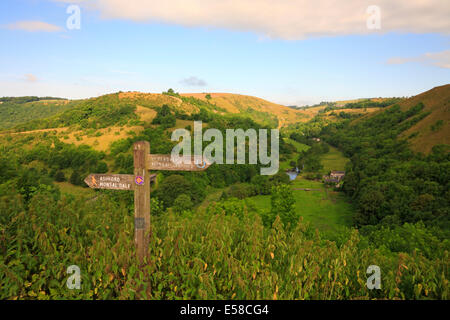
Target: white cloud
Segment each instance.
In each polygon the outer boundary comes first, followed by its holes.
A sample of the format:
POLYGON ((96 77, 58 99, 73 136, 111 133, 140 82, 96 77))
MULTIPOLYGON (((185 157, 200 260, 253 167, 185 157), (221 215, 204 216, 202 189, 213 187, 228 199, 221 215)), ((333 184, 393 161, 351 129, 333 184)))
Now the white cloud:
POLYGON ((420 63, 428 65, 433 65, 441 68, 450 69, 450 50, 444 50, 446 51, 431 53, 426 53, 422 55, 413 57, 396 57, 392 58, 387 61, 388 64, 400 64, 411 63, 415 62, 416 63, 420 63))
POLYGON ((24 80, 28 82, 37 82, 38 80, 38 79, 35 75, 31 74, 25 74, 24 76, 24 80))
POLYGON ((186 86, 192 86, 203 87, 207 85, 206 81, 205 81, 194 76, 191 76, 191 77, 181 80, 180 83, 186 86))
MULTIPOLYGON (((354 34, 365 34, 394 31, 420 33, 435 32, 445 34, 450 34, 450 0, 377 0, 374 4, 373 0, 349 0, 341 1, 319 0, 166 0, 93 0, 88 2, 80 1, 74 1, 100 12, 101 16, 106 19, 122 19, 140 22, 159 22, 194 27, 205 27, 222 28, 240 31, 254 32, 264 37, 294 40, 320 36, 332 36, 354 34), (381 30, 369 30, 366 25, 369 15, 366 11, 370 5, 378 5, 381 10, 381 30)), ((53 0, 61 2, 67 2, 67 0, 53 0)))
POLYGON ((44 22, 40 21, 19 21, 8 25, 7 27, 12 30, 21 30, 31 32, 56 32, 64 30, 61 27, 44 22))

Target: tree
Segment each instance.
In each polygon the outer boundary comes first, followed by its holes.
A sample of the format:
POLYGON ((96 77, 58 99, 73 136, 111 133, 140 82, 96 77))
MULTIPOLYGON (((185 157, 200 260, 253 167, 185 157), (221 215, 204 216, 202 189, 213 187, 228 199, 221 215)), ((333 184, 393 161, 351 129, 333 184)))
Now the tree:
POLYGON ((175 126, 176 122, 176 118, 174 114, 171 111, 168 105, 164 104, 157 112, 157 116, 152 120, 152 124, 159 124, 164 128, 169 128, 175 126))
POLYGON ((17 191, 23 195, 26 202, 28 202, 34 195, 40 191, 44 190, 48 190, 54 197, 56 200, 59 196, 59 189, 53 185, 52 181, 49 177, 45 176, 41 176, 39 172, 34 168, 29 169, 25 169, 19 172, 18 173, 18 178, 16 184, 17 191))
POLYGON ((161 108, 161 110, 157 113, 162 117, 164 117, 171 114, 171 111, 168 105, 166 104, 164 104, 161 108))
POLYGON ((54 176, 55 181, 59 182, 63 182, 66 181, 66 178, 63 171, 60 170, 56 172, 55 177, 54 176))
POLYGON ((189 196, 185 194, 181 194, 176 198, 174 202, 173 209, 176 213, 181 213, 188 210, 192 209, 193 205, 190 196, 189 196))
POLYGON ((299 218, 299 214, 295 210, 295 200, 290 186, 285 184, 281 184, 272 188, 271 204, 271 209, 269 217, 270 221, 265 221, 271 225, 277 216, 279 216, 284 226, 289 229, 293 228, 297 223, 299 218))
POLYGON ((185 179, 185 177, 178 175, 171 175, 162 181, 158 188, 155 192, 155 196, 156 196, 162 201, 165 208, 173 206, 175 200, 179 195, 184 194, 190 194, 191 190, 191 183, 185 179))
POLYGON ((313 155, 307 158, 306 158, 304 163, 305 167, 304 170, 307 172, 315 172, 319 171, 323 169, 323 165, 322 165, 320 160, 318 156, 315 156, 313 155))
POLYGON ((270 183, 268 176, 259 175, 255 175, 251 180, 251 184, 252 184, 256 194, 261 195, 266 195, 270 194, 271 190, 270 183))
POLYGON ((243 199, 251 196, 254 194, 254 190, 253 186, 247 183, 239 183, 231 185, 227 192, 227 196, 230 197, 234 197, 239 199, 243 199))
POLYGON ((69 182, 74 185, 82 185, 83 183, 83 182, 78 171, 79 170, 74 170, 71 175, 69 179, 69 182))
POLYGON ((97 166, 96 172, 99 173, 107 173, 108 171, 108 167, 106 163, 107 162, 101 161, 100 161, 97 166))
POLYGON ((288 184, 290 183, 290 179, 288 175, 284 172, 278 172, 278 173, 270 177, 269 179, 272 185, 288 184))

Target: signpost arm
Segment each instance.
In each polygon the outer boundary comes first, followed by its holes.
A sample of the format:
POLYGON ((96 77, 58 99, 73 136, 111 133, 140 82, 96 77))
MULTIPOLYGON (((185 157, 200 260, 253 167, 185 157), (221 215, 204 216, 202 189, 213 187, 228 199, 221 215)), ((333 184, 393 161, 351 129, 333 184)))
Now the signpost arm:
POLYGON ((138 259, 142 264, 148 251, 150 231, 150 174, 148 169, 148 165, 150 156, 150 144, 146 141, 142 141, 134 143, 134 165, 135 187, 134 197, 135 211, 135 242, 138 259))

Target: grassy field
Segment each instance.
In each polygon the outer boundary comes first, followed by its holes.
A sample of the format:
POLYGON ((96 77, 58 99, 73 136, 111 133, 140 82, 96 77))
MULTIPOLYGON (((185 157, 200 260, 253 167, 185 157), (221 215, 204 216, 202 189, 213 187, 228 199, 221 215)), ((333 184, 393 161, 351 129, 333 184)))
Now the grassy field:
POLYGON ((296 146, 297 152, 299 152, 300 154, 300 152, 308 150, 310 147, 307 145, 303 144, 291 139, 287 138, 286 137, 285 142, 286 142, 293 145, 295 148, 296 146))
POLYGON ((324 173, 328 173, 328 171, 332 171, 335 170, 340 171, 344 171, 346 163, 349 161, 339 150, 331 146, 330 147, 330 151, 326 154, 321 157, 321 162, 324 167, 323 170, 324 173))
MULTIPOLYGON (((321 162, 324 167, 322 171, 324 174, 334 170, 341 171, 345 171, 345 166, 349 159, 344 156, 343 153, 334 147, 330 146, 330 151, 327 153, 321 156, 321 162)), ((286 160, 280 162, 280 170, 284 171, 291 168, 290 161, 297 161, 298 154, 294 154, 286 160)), ((309 146, 298 142, 291 139, 285 139, 285 142, 294 145, 299 153, 310 148, 309 146)))
MULTIPOLYGON (((350 226, 352 221, 353 209, 351 205, 345 201, 344 196, 340 193, 324 188, 323 183, 298 178, 292 182, 293 195, 296 200, 296 209, 306 222, 310 222, 312 226, 322 231, 330 231, 335 230, 340 226, 350 226), (314 191, 295 190, 303 188, 314 189, 314 191)), ((271 195, 259 196, 249 198, 259 210, 270 210, 271 206, 271 195)))
POLYGON ((155 110, 149 108, 143 107, 138 105, 137 107, 136 105, 136 113, 141 121, 150 122, 156 117, 157 113, 155 110))
POLYGON ((68 134, 60 134, 61 141, 65 143, 72 143, 76 145, 80 145, 83 144, 92 146, 95 150, 102 151, 108 151, 112 142, 129 137, 129 133, 132 131, 138 133, 143 130, 143 126, 133 126, 129 127, 112 127, 101 129, 96 130, 94 134, 89 135, 86 130, 82 131, 78 131, 72 132, 68 134))

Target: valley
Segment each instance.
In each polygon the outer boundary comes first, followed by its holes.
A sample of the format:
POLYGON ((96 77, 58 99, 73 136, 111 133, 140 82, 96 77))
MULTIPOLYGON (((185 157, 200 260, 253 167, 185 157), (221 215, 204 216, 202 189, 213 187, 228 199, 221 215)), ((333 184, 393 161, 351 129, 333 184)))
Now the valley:
POLYGON ((448 299, 449 199, 449 120, 450 84, 407 98, 378 98, 331 102, 305 108, 291 108, 251 96, 223 93, 177 93, 170 89, 162 93, 120 92, 83 100, 24 98, 5 98, 0 107, 0 249, 0 297, 4 299, 57 298, 106 299, 417 299, 448 299), (133 142, 149 140, 152 154, 169 154, 176 143, 170 139, 172 131, 181 127, 193 133, 194 121, 203 121, 203 129, 215 128, 223 133, 228 129, 280 129, 280 167, 278 173, 270 176, 260 175, 261 164, 214 164, 203 172, 158 171, 151 188, 151 219, 152 235, 149 245, 149 259, 143 273, 129 253, 133 252, 134 192, 88 189, 83 180, 90 173, 133 174, 133 142), (89 275, 81 292, 69 292, 60 286, 68 263, 82 266, 89 275), (381 291, 368 291, 365 285, 365 266, 375 263, 385 270, 381 291), (332 172, 342 172, 342 180, 327 181, 332 172), (285 171, 297 169, 299 175, 291 181, 285 171), (141 283, 150 284, 145 290, 141 283))

